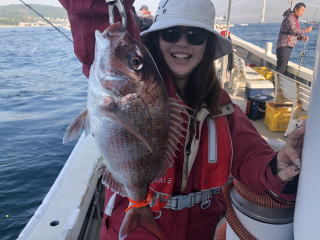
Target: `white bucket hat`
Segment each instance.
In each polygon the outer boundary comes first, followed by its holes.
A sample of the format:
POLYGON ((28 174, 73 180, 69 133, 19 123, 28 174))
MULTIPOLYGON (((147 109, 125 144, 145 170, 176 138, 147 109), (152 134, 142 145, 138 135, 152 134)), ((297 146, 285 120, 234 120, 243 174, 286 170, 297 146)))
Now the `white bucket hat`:
POLYGON ((214 59, 217 59, 233 51, 231 41, 223 37, 217 32, 214 29, 215 13, 215 9, 213 3, 209 0, 161 0, 156 13, 155 20, 151 27, 145 31, 141 32, 141 36, 144 37, 149 33, 175 26, 183 26, 196 27, 204 29, 214 34, 216 38, 214 42, 215 48, 214 59))

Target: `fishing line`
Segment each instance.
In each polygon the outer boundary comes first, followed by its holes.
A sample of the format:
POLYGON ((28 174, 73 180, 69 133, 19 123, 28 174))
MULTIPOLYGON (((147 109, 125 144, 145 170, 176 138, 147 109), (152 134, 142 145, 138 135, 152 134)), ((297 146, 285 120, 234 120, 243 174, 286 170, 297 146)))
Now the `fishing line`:
POLYGON ((73 40, 71 39, 64 33, 58 28, 54 25, 48 20, 38 12, 29 5, 23 1, 22 0, 18 0, 21 2, 27 7, 30 9, 44 20, 54 28, 65 37, 71 42, 73 43, 73 40))

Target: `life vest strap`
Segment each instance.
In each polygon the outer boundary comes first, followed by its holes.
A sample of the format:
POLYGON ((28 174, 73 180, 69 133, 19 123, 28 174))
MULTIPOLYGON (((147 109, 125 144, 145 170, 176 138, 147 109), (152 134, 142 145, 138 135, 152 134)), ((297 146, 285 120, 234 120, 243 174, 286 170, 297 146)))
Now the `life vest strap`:
POLYGON ((173 196, 167 200, 167 204, 164 208, 175 210, 181 210, 185 208, 190 208, 197 204, 201 203, 201 209, 205 209, 211 206, 211 198, 215 195, 219 194, 220 192, 221 187, 217 187, 215 188, 201 191, 197 192, 193 192, 183 195, 177 195, 173 196))

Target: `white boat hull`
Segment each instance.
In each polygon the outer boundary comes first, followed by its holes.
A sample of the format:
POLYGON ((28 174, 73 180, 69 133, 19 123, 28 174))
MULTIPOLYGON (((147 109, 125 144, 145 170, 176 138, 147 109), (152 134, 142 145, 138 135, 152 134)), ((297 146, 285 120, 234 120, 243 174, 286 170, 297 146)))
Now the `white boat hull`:
POLYGON ((102 163, 98 149, 94 140, 91 136, 85 137, 83 134, 74 148, 67 162, 47 195, 27 225, 19 235, 18 240, 51 240, 78 239, 79 235, 91 201, 93 197, 100 175, 98 170, 102 163))
POLYGON ((294 219, 294 235, 296 240, 313 239, 319 239, 320 233, 319 214, 320 216, 320 206, 319 202, 320 196, 319 184, 320 180, 320 150, 318 141, 320 134, 320 116, 319 112, 320 102, 320 46, 320 32, 319 30, 318 41, 318 45, 315 62, 316 77, 314 81, 311 95, 311 99, 309 107, 309 117, 307 123, 306 131, 303 148, 302 159, 302 167, 299 180, 294 219))

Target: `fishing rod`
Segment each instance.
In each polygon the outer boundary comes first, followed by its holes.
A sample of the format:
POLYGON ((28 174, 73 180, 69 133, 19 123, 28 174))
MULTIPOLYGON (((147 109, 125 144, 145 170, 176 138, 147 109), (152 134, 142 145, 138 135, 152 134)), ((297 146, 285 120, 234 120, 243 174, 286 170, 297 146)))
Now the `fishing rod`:
MULTIPOLYGON (((305 42, 304 46, 301 52, 300 53, 300 59, 298 71, 297 75, 295 75, 294 79, 296 79, 299 75, 301 70, 301 66, 305 57, 306 53, 306 48, 308 44, 310 38, 309 36, 305 42)), ((313 16, 311 23, 314 22, 316 14, 317 14, 318 10, 320 5, 319 5, 316 10, 313 16)))
POLYGON ((18 0, 21 2, 27 7, 30 9, 44 20, 54 28, 65 37, 71 42, 73 43, 73 40, 71 39, 64 33, 58 28, 54 25, 48 20, 38 12, 29 5, 23 1, 22 0, 18 0))

